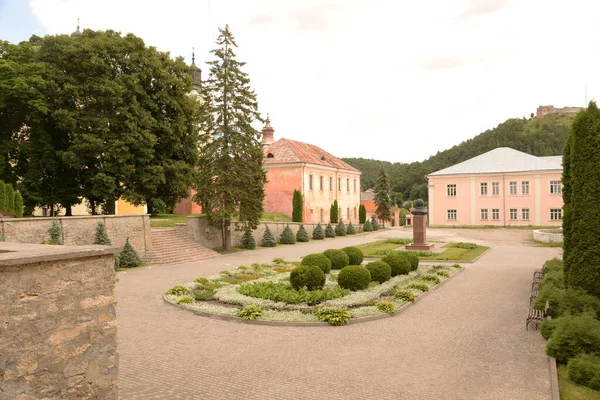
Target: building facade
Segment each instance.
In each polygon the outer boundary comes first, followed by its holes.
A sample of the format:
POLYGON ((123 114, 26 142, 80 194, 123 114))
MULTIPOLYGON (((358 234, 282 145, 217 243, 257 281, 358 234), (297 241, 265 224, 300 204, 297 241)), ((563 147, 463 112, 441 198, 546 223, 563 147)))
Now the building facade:
POLYGON ((521 226, 558 226, 562 224, 563 206, 561 177, 562 173, 561 156, 537 157, 509 148, 499 148, 450 167, 428 175, 429 189, 428 207, 430 225, 460 226, 465 225, 521 226))

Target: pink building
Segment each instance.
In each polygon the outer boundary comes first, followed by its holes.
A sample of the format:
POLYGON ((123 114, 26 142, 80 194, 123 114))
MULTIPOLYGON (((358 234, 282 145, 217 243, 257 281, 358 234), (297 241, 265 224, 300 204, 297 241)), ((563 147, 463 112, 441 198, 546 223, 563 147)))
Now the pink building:
POLYGON ((562 224, 562 156, 537 157, 506 147, 495 149, 463 162, 428 175, 429 187, 428 207, 430 225, 490 225, 503 226, 520 225, 549 226, 562 224))

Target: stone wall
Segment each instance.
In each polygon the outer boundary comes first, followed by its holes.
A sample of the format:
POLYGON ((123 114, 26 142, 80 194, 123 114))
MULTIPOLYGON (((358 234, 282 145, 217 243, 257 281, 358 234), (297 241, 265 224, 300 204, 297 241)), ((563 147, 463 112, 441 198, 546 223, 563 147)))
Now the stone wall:
POLYGON ((0 368, 0 398, 21 400, 94 398, 101 399, 117 399, 117 376, 118 372, 117 329, 113 294, 115 283, 114 256, 115 248, 100 246, 76 247, 6 243, 0 243, 0 368))
POLYGON ((562 230, 534 230, 533 235, 535 240, 540 242, 549 243, 563 243, 563 237, 562 230))
POLYGON ((44 217, 28 218, 6 218, 0 219, 0 232, 6 242, 29 243, 39 244, 50 239, 47 231, 51 228, 53 219, 61 226, 63 245, 88 245, 93 243, 97 222, 105 223, 107 233, 114 246, 122 247, 127 237, 134 248, 142 256, 151 248, 149 215, 102 215, 100 216, 80 216, 48 218, 44 217))
MULTIPOLYGON (((176 229, 202 245, 213 249, 222 246, 222 235, 221 230, 211 226, 208 226, 208 222, 206 216, 189 216, 186 224, 176 224, 176 229)), ((257 229, 252 232, 258 246, 261 242, 267 226, 269 228, 278 241, 281 233, 288 224, 295 235, 302 224, 290 222, 264 222, 259 225, 257 229)), ((243 235, 243 224, 238 222, 234 222, 231 227, 232 233, 232 245, 239 248, 243 235)), ((315 223, 303 223, 311 239, 313 230, 318 225, 315 223)), ((353 223, 357 231, 359 231, 359 227, 357 223, 353 223)), ((322 225, 324 230, 326 225, 322 225)))

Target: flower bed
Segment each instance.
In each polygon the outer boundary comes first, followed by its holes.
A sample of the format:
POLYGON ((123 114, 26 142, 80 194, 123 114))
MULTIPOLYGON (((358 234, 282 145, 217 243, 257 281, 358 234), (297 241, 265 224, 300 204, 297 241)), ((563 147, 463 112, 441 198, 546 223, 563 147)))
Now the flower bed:
POLYGON ((223 271, 217 275, 206 278, 202 277, 184 285, 178 285, 168 290, 164 297, 167 302, 204 314, 233 318, 242 318, 247 320, 270 321, 274 323, 303 323, 328 322, 332 325, 343 325, 350 320, 394 313, 411 302, 433 287, 448 279, 460 270, 460 266, 438 266, 424 265, 405 275, 398 275, 382 283, 371 282, 365 290, 352 291, 340 288, 336 280, 341 270, 332 270, 326 276, 325 283, 322 289, 310 291, 305 288, 294 290, 289 283, 290 271, 296 266, 277 258, 273 263, 254 264, 250 267, 240 266, 236 271, 223 271))

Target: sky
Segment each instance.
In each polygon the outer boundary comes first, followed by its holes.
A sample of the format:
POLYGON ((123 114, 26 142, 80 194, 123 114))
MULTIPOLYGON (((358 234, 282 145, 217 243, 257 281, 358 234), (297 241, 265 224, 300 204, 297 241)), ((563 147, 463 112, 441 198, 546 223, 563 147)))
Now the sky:
POLYGON ((362 157, 397 162, 421 161, 495 126, 509 118, 529 116, 540 105, 583 106, 587 100, 600 98, 600 3, 590 0, 432 0, 422 2, 399 0, 81 0, 0 0, 0 39, 18 42, 32 35, 71 33, 80 17, 82 29, 112 29, 137 35, 150 45, 191 62, 192 47, 196 49, 196 61, 206 78, 208 70, 204 62, 209 60, 219 28, 228 23, 238 43, 237 59, 247 62, 245 69, 258 96, 259 110, 264 117, 269 113, 276 139, 284 137, 314 144, 339 157, 362 157))

